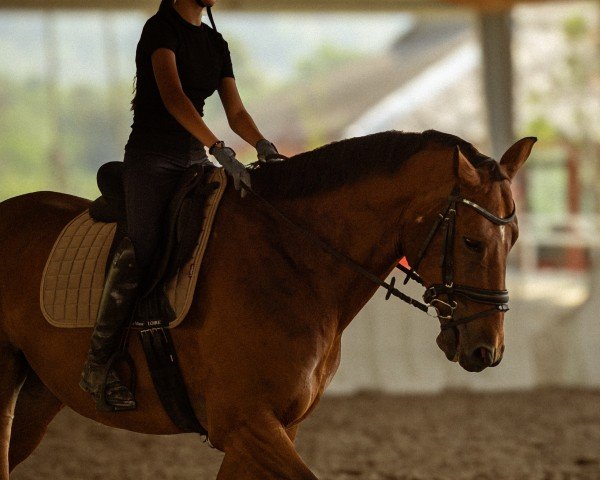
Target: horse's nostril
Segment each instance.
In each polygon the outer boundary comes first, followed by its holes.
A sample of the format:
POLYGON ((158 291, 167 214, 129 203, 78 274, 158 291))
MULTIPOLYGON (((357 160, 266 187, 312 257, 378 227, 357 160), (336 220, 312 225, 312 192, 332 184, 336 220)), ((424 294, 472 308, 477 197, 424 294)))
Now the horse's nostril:
POLYGON ((481 346, 476 348, 473 355, 479 362, 488 367, 493 365, 495 357, 495 350, 489 347, 485 346, 481 346))

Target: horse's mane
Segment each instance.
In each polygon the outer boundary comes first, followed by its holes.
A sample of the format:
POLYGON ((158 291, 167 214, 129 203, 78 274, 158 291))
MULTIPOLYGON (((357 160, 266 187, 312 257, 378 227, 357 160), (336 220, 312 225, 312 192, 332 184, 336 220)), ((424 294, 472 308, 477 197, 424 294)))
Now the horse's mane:
POLYGON ((331 190, 353 182, 368 174, 392 174, 409 158, 426 147, 431 142, 450 147, 459 146, 462 152, 474 166, 479 167, 485 164, 492 166, 490 170, 495 170, 496 162, 479 152, 469 143, 456 136, 432 130, 421 133, 411 133, 395 131, 388 131, 334 142, 316 149, 296 155, 284 161, 257 165, 252 172, 252 185, 262 195, 268 198, 294 198, 331 190))

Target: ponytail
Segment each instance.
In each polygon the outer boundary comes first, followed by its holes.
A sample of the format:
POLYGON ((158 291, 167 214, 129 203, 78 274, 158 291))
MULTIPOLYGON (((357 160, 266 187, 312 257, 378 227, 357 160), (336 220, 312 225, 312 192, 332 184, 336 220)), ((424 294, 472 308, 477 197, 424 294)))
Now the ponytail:
POLYGON ((159 11, 164 9, 169 6, 172 6, 173 4, 173 0, 161 0, 160 6, 159 7, 159 11))

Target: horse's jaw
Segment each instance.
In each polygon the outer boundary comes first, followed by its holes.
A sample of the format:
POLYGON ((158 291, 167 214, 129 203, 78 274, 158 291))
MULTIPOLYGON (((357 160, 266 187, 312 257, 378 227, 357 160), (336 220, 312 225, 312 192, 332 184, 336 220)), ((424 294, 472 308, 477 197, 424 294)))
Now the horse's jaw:
POLYGON ((445 354, 447 359, 453 362, 459 362, 459 353, 460 341, 459 336, 457 336, 454 329, 446 329, 448 330, 443 330, 437 335, 436 342, 438 346, 445 354))

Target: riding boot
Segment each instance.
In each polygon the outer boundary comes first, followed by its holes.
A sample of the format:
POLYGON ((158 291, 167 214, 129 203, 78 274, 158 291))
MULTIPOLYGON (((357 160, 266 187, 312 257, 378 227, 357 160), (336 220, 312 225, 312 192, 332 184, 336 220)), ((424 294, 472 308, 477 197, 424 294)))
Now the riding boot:
POLYGON ((82 389, 92 394, 96 402, 97 409, 103 411, 117 411, 134 409, 136 405, 133 393, 121 382, 113 368, 113 360, 118 352, 124 329, 129 321, 136 302, 138 292, 139 276, 133 245, 128 237, 124 237, 116 250, 107 273, 94 330, 91 339, 91 344, 79 384, 82 389))

